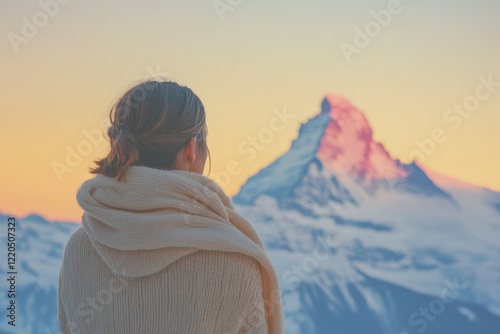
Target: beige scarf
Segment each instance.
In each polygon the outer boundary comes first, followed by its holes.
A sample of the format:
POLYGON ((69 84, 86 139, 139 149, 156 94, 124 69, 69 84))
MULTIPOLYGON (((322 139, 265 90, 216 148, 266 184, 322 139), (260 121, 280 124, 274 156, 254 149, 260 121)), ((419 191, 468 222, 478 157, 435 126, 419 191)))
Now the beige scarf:
POLYGON ((119 182, 112 178, 98 175, 82 184, 77 194, 77 201, 85 211, 82 218, 82 224, 96 250, 109 267, 117 274, 129 277, 141 277, 158 272, 177 260, 198 250, 207 250, 243 253, 256 259, 260 264, 263 282, 263 295, 265 303, 269 334, 284 334, 284 318, 278 280, 273 266, 257 233, 247 220, 235 212, 230 200, 216 183, 202 175, 186 171, 172 170, 161 170, 140 166, 132 166, 127 169, 125 182, 119 182))

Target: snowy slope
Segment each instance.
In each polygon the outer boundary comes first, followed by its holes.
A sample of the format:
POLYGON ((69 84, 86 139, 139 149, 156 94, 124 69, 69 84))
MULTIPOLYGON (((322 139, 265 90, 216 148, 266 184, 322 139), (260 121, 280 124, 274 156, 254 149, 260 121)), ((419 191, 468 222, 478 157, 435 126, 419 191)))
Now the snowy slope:
MULTIPOLYGON (((496 333, 500 322, 500 288, 500 255, 498 222, 493 219, 481 223, 477 220, 457 219, 458 214, 448 216, 427 214, 420 216, 414 211, 429 207, 433 201, 414 204, 413 215, 397 212, 392 214, 384 213, 387 208, 367 208, 356 216, 353 211, 341 213, 350 218, 341 218, 340 213, 311 215, 291 209, 282 209, 274 198, 262 195, 252 206, 238 205, 237 209, 253 223, 263 238, 273 262, 277 265, 284 297, 289 333, 338 333, 343 327, 345 333, 365 333, 367 328, 371 328, 370 333, 416 333, 420 326, 413 326, 408 319, 411 315, 440 297, 448 282, 458 282, 463 289, 459 289, 455 301, 446 305, 446 309, 434 324, 429 322, 427 333, 496 333), (356 323, 355 319, 363 319, 363 324, 356 323), (348 330, 358 327, 360 331, 348 330)), ((439 210, 439 203, 435 203, 433 210, 439 210)))

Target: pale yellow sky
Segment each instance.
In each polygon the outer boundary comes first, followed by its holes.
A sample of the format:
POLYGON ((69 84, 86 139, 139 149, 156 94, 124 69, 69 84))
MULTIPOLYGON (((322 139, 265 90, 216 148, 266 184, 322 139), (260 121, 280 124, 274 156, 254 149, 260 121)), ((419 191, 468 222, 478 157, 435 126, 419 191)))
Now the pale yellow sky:
POLYGON ((500 28, 494 14, 500 10, 499 2, 485 1, 402 2, 402 11, 392 16, 390 23, 348 62, 339 47, 342 42, 354 44, 355 29, 374 21, 371 11, 385 10, 388 1, 360 1, 355 4, 345 1, 244 1, 220 18, 210 1, 157 1, 148 3, 81 1, 73 0, 59 9, 16 53, 8 37, 10 32, 22 36, 24 17, 31 21, 42 10, 36 1, 1 4, 0 30, 3 34, 0 88, 3 93, 0 102, 2 117, 0 132, 4 160, 0 167, 1 178, 0 211, 20 215, 37 212, 51 219, 79 221, 81 212, 74 197, 79 185, 90 176, 87 171, 92 162, 106 153, 106 141, 86 147, 84 131, 99 129, 101 120, 116 97, 134 82, 158 73, 191 87, 204 102, 208 114, 209 140, 213 161, 211 176, 222 184, 230 196, 235 194, 246 179, 287 151, 301 123, 318 113, 322 97, 329 92, 341 93, 365 112, 374 129, 376 139, 384 143, 393 156, 407 162, 420 141, 431 137, 435 128, 441 128, 446 137, 425 160, 425 165, 441 173, 500 191, 498 144, 500 140, 500 87, 495 88, 460 124, 443 118, 449 108, 474 96, 481 77, 500 82, 500 46, 496 34, 500 28), (238 146, 269 125, 274 110, 285 110, 296 117, 250 161, 238 151, 238 146), (66 164, 67 151, 79 149, 90 153, 79 161, 59 180, 52 166, 54 162, 66 164), (234 159, 242 170, 227 182, 219 176, 234 159))

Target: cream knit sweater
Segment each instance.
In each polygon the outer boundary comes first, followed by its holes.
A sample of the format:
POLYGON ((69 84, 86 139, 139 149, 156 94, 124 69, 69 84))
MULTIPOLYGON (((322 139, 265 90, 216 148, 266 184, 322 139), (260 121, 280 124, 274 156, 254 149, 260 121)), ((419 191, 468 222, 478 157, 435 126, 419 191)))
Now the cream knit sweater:
POLYGON ((99 174, 82 184, 76 197, 84 212, 81 227, 75 231, 66 245, 59 279, 58 300, 59 321, 62 333, 94 333, 98 334, 155 333, 197 334, 202 333, 259 333, 284 334, 284 322, 279 285, 275 271, 255 230, 243 217, 236 213, 229 199, 215 183, 201 175, 184 171, 167 171, 134 165, 127 170, 125 183, 99 174))

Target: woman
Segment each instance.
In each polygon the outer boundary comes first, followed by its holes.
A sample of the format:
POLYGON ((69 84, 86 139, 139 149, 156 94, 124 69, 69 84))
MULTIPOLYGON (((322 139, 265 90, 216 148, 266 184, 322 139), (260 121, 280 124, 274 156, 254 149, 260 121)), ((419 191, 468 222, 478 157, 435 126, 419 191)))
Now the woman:
POLYGON ((110 151, 91 171, 95 176, 82 184, 77 194, 77 201, 83 209, 82 226, 73 233, 66 246, 59 280, 58 305, 61 333, 181 333, 284 333, 284 325, 278 281, 274 269, 256 232, 246 220, 234 211, 231 202, 220 187, 202 174, 209 154, 206 141, 207 129, 203 104, 189 88, 167 81, 146 81, 128 90, 113 107, 110 114, 110 151))

